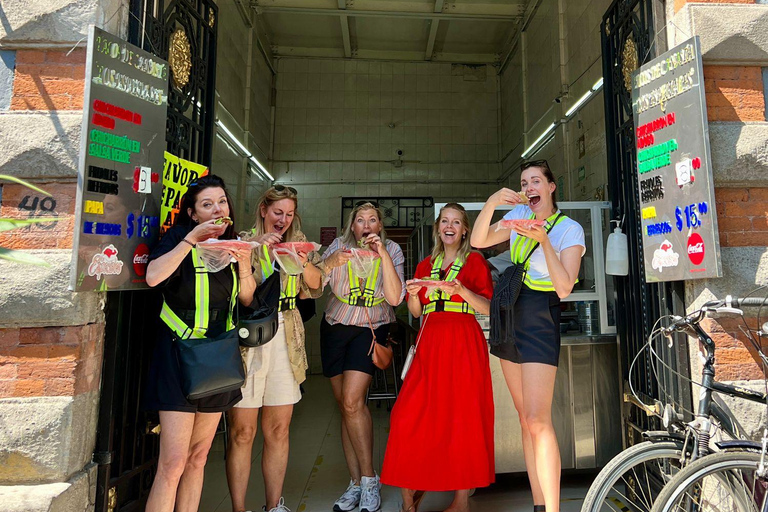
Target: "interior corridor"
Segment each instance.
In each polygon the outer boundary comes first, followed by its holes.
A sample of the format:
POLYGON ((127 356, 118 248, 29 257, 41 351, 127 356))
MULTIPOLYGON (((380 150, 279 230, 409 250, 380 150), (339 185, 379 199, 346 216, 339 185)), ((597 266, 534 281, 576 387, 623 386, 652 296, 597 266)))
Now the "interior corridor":
MULTIPOLYGON (((334 502, 345 489, 349 479, 340 443, 340 414, 334 401, 328 380, 319 375, 311 375, 304 384, 305 394, 295 409, 291 430, 291 450, 284 492, 286 504, 293 512, 331 511, 334 502)), ((487 512, 530 512, 532 505, 527 480, 524 475, 502 475, 498 482, 489 488, 478 490, 471 500, 472 510, 487 512)), ((231 508, 224 467, 224 450, 223 435, 217 435, 206 466, 206 478, 199 512, 230 512, 231 508)), ((577 512, 594 473, 577 475, 565 474, 562 483, 562 512, 577 512)), ((375 402, 370 402, 374 426, 374 457, 376 466, 380 468, 383 459, 389 427, 389 415, 384 401, 379 408, 375 402)), ((260 510, 264 502, 263 483, 260 464, 262 440, 259 435, 254 445, 253 463, 247 502, 254 512, 260 510)), ((430 493, 421 505, 421 512, 441 511, 450 504, 452 493, 430 493)), ((399 489, 383 486, 382 491, 382 512, 397 512, 400 500, 399 489)))

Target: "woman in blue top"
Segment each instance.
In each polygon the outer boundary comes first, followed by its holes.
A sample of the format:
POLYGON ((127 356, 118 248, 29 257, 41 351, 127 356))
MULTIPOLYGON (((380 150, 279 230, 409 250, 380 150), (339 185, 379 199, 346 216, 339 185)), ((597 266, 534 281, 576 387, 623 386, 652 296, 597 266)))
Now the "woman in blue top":
MULTIPOLYGON (((523 263, 530 256, 526 264, 527 270, 519 297, 513 307, 491 312, 491 322, 501 326, 499 339, 491 338, 491 353, 501 359, 502 369, 520 419, 526 466, 534 498, 534 512, 559 512, 560 473, 561 461, 551 415, 551 410, 560 346, 560 300, 570 294, 576 281, 585 247, 584 232, 581 226, 558 210, 555 198, 556 181, 545 159, 524 163, 521 168, 521 193, 504 188, 489 197, 476 221, 471 240, 472 246, 478 248, 490 247, 509 239, 512 262, 523 263), (544 226, 513 227, 511 232, 490 224, 495 208, 506 205, 515 207, 504 216, 504 220, 525 219, 544 221, 544 226), (511 317, 507 323, 505 314, 511 317)), ((500 291, 509 275, 506 271, 493 294, 500 291)))

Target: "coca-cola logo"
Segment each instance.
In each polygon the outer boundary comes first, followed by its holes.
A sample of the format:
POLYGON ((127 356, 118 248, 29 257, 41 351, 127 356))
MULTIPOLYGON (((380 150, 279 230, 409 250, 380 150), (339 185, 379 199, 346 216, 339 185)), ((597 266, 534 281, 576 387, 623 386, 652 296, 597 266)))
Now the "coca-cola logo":
POLYGON ((138 276, 142 277, 146 274, 146 270, 149 259, 149 249, 147 245, 142 243, 138 245, 133 256, 133 265, 134 271, 138 276))
POLYGON ((699 265, 703 262, 705 254, 705 248, 703 239, 698 233, 694 233, 689 236, 687 244, 687 251, 690 261, 695 265, 699 265))

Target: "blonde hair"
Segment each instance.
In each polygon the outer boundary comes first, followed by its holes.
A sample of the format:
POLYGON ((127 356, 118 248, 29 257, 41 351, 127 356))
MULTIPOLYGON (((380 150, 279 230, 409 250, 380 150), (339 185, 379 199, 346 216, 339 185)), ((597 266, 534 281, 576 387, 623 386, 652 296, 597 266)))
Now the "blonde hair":
MULTIPOLYGON (((275 202, 285 199, 292 199, 297 210, 298 209, 298 199, 296 190, 291 187, 286 187, 279 185, 267 189, 262 195, 259 200, 256 211, 256 216, 252 231, 253 235, 259 236, 265 233, 264 218, 262 215, 262 207, 266 210, 275 202)), ((295 211, 293 220, 284 235, 283 241, 288 242, 295 241, 297 233, 301 231, 301 220, 298 211, 295 211)))
POLYGON ((471 228, 468 216, 463 206, 457 203, 448 203, 440 209, 438 217, 433 225, 433 238, 435 241, 430 260, 433 263, 440 254, 444 253, 445 249, 443 241, 440 237, 439 226, 444 210, 448 209, 452 209, 460 212, 462 225, 466 232, 458 251, 456 258, 465 261, 472 249, 470 244, 471 232, 471 228))
POLYGON ((383 245, 386 246, 386 233, 383 222, 383 216, 378 206, 370 202, 365 202, 356 205, 350 213, 347 220, 342 237, 342 242, 351 247, 356 246, 356 242, 354 234, 352 231, 352 225, 358 214, 364 210, 373 210, 376 214, 381 226, 381 230, 379 236, 383 245))

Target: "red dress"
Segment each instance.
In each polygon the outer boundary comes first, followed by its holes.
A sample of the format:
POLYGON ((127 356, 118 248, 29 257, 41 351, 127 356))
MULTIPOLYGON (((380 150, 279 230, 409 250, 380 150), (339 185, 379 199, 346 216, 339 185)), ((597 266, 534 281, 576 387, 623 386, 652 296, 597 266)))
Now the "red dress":
MULTIPOLYGON (((481 328, 473 315, 453 312, 435 312, 428 315, 412 364, 391 414, 390 429, 381 478, 386 485, 425 491, 445 491, 485 487, 495 481, 494 452, 494 409, 488 347, 481 328)), ((492 296, 493 285, 487 264, 480 254, 472 252, 456 277, 466 288, 488 299, 492 296)), ((418 265, 415 278, 430 276, 432 265, 428 257, 418 265)), ((418 295, 423 305, 429 302, 423 288, 418 295)), ((461 296, 455 295, 450 301, 463 302, 461 296)))

